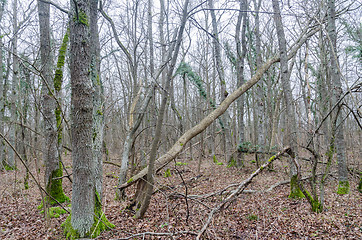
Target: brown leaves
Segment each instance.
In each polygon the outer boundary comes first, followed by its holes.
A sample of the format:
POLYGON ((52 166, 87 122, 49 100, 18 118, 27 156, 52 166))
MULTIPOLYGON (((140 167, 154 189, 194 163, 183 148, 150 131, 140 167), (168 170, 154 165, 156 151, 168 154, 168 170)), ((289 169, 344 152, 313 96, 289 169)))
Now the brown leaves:
MULTIPOLYGON (((216 215, 204 236, 209 239, 348 239, 362 239, 362 216, 361 195, 356 190, 355 183, 351 181, 351 193, 341 197, 334 192, 338 182, 334 180, 327 183, 326 192, 325 212, 318 214, 312 213, 308 202, 304 199, 296 201, 288 199, 289 185, 282 185, 269 192, 246 193, 241 195, 216 215)), ((137 220, 133 218, 134 212, 120 208, 121 204, 114 200, 114 187, 117 183, 117 178, 104 177, 104 211, 108 219, 117 227, 113 230, 103 233, 98 239, 117 239, 129 237, 137 233, 151 232, 156 233, 172 233, 182 231, 191 231, 197 233, 203 225, 211 208, 219 204, 235 187, 211 197, 197 198, 188 198, 189 218, 186 223, 187 207, 185 201, 186 188, 176 171, 172 171, 171 177, 164 178, 162 174, 156 178, 157 186, 161 190, 154 194, 148 211, 144 219, 137 220)), ((37 208, 40 203, 40 194, 31 182, 29 190, 22 190, 23 186, 21 182, 14 183, 14 172, 0 172, 0 192, 4 194, 0 198, 0 239, 64 239, 60 225, 68 215, 63 215, 58 219, 51 219, 47 222, 37 208)), ((211 159, 205 159, 201 169, 203 175, 197 179, 193 179, 196 175, 196 161, 190 161, 187 166, 176 166, 180 169, 188 168, 182 174, 187 185, 188 195, 203 195, 220 190, 233 183, 238 183, 245 179, 257 168, 246 159, 247 166, 242 170, 227 168, 225 164, 220 166, 213 163, 211 159)), ((282 162, 274 163, 275 172, 263 171, 248 188, 258 190, 263 190, 280 181, 284 180, 282 162)), ((175 235, 173 239, 194 239, 195 235, 188 233, 175 235)), ((110 165, 105 165, 104 173, 119 171, 117 167, 110 165)), ((170 239, 166 236, 155 236, 147 235, 144 239, 170 239)), ((70 196, 71 184, 65 179, 66 194, 70 196)), ((127 194, 131 197, 134 193, 134 189, 127 189, 127 194)), ((17 174, 17 179, 21 181, 22 169, 17 174)), ((142 239, 141 235, 134 239, 142 239)))

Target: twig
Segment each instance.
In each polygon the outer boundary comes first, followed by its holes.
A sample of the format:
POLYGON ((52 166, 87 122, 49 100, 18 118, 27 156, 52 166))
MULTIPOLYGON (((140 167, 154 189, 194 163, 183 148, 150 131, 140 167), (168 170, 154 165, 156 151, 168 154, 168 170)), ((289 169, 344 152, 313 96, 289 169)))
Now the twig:
POLYGON ((107 164, 116 166, 120 168, 121 168, 121 165, 118 164, 110 161, 103 161, 104 164, 107 164))
POLYGON ((243 192, 245 188, 249 185, 255 176, 256 176, 264 169, 275 160, 282 156, 283 153, 287 153, 291 150, 290 147, 287 147, 277 154, 273 156, 264 164, 251 174, 248 179, 239 184, 238 188, 230 195, 220 204, 217 206, 209 213, 208 218, 206 222, 200 231, 196 238, 196 240, 200 240, 201 237, 205 232, 211 222, 212 219, 215 213, 219 211, 224 207, 226 203, 230 202, 243 192))

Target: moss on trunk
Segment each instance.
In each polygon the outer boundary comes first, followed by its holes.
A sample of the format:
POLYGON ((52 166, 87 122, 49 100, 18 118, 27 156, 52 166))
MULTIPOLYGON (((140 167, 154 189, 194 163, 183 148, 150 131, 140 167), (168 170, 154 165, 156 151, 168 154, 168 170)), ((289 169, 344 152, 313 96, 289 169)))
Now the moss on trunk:
POLYGON ((100 235, 100 233, 108 229, 114 228, 116 226, 115 225, 109 222, 102 210, 102 206, 100 200, 99 195, 96 191, 95 196, 94 218, 93 225, 89 231, 83 236, 80 236, 78 232, 72 227, 71 220, 71 214, 67 217, 66 221, 61 225, 64 229, 64 233, 66 237, 66 239, 77 239, 81 237, 86 237, 95 238, 100 235))
POLYGON ((304 198, 305 197, 301 190, 300 189, 298 185, 297 179, 297 175, 293 175, 291 178, 290 185, 290 191, 289 198, 296 199, 300 198, 304 198))
POLYGON ((59 162, 59 168, 52 172, 52 173, 48 180, 48 182, 46 186, 46 190, 48 194, 52 196, 54 198, 52 198, 48 196, 46 198, 47 203, 52 206, 57 204, 57 202, 53 199, 56 199, 59 203, 63 203, 67 201, 69 201, 69 197, 68 197, 64 194, 62 184, 63 168, 61 162, 59 162))
POLYGON ((360 177, 360 181, 358 186, 358 190, 361 194, 362 192, 362 173, 359 174, 361 174, 360 177))
POLYGON ((349 192, 349 181, 339 181, 339 183, 337 193, 338 194, 342 195, 350 193, 349 192))

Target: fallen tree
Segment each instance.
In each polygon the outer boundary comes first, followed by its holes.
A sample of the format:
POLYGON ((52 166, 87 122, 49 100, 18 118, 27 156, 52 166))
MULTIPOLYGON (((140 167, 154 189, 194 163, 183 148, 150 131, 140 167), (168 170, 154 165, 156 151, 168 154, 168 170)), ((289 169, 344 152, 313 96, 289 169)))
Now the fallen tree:
MULTIPOLYGON (((243 94, 258 82, 262 77, 265 72, 275 63, 279 62, 280 58, 276 56, 267 60, 258 70, 252 78, 226 97, 224 101, 214 110, 203 119, 196 125, 184 133, 176 142, 169 151, 156 160, 155 167, 157 173, 160 170, 174 159, 183 149, 186 144, 193 138, 203 131, 225 112, 232 103, 243 94)), ((309 38, 316 33, 320 29, 317 27, 312 28, 308 27, 302 33, 297 40, 292 46, 288 53, 288 59, 290 59, 296 54, 298 50, 305 42, 309 38)), ((133 176, 125 183, 119 186, 119 190, 122 190, 132 185, 138 181, 146 176, 148 171, 148 167, 146 167, 137 174, 133 176)))

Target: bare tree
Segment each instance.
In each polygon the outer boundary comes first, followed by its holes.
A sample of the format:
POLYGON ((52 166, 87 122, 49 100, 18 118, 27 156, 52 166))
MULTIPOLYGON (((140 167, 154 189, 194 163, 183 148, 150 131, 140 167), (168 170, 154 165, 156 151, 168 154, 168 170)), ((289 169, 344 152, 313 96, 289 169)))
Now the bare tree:
MULTIPOLYGON (((338 163, 339 183, 337 193, 342 194, 349 194, 349 184, 348 177, 347 160, 345 154, 345 145, 344 132, 343 119, 341 109, 341 103, 334 111, 332 115, 332 132, 330 142, 330 150, 332 155, 335 150, 337 154, 338 163)), ((337 54, 337 36, 335 20, 336 19, 335 0, 328 0, 328 32, 330 43, 329 45, 330 49, 330 54, 329 58, 330 62, 330 74, 333 94, 332 95, 332 106, 336 104, 341 97, 343 92, 341 83, 339 69, 338 71, 339 66, 337 54)))
MULTIPOLYGON (((288 65, 288 60, 287 55, 286 42, 280 11, 279 4, 278 0, 273 0, 274 19, 277 31, 278 41, 280 56, 281 80, 284 93, 284 99, 286 106, 286 114, 285 114, 287 126, 286 129, 287 130, 286 135, 287 142, 295 156, 291 156, 297 158, 298 158, 296 121, 294 104, 293 103, 293 98, 290 81, 289 82, 288 65)), ((297 174, 296 167, 293 161, 290 160, 289 164, 290 164, 291 189, 289 197, 294 198, 302 197, 303 195, 301 192, 297 183, 297 174)))

